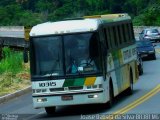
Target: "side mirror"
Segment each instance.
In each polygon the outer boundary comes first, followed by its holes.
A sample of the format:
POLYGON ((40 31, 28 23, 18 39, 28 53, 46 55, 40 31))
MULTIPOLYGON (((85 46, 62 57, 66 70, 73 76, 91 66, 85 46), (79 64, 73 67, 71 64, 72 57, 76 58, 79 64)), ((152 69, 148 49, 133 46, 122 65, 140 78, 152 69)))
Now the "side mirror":
POLYGON ((24 48, 23 57, 24 63, 28 63, 28 53, 27 48, 24 48))

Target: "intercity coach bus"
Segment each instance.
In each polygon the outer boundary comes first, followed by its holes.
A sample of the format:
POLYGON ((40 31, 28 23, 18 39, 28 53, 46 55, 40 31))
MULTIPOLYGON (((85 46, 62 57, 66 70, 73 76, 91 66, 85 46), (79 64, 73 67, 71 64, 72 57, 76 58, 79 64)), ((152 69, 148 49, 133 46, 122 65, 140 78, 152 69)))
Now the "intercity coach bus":
POLYGON ((72 105, 89 104, 105 104, 107 103, 110 107, 113 103, 114 97, 121 93, 122 91, 126 90, 128 94, 131 94, 133 89, 133 85, 138 79, 138 75, 136 59, 136 49, 132 23, 130 16, 127 14, 110 14, 106 15, 86 16, 80 19, 76 19, 60 21, 56 22, 48 22, 34 26, 30 32, 30 65, 32 86, 32 90, 33 104, 34 108, 44 108, 48 114, 52 114, 56 111, 56 106, 72 105))

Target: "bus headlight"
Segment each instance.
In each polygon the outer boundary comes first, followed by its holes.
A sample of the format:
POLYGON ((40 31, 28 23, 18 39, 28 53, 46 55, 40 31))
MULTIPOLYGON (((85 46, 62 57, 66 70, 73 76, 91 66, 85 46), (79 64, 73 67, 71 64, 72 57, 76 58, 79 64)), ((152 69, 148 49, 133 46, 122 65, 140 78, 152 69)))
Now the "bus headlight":
POLYGON ((92 96, 95 98, 96 98, 99 96, 97 95, 92 96))
POLYGON ((47 98, 39 98, 38 97, 37 102, 43 102, 47 101, 47 98))
POLYGON ((88 98, 97 98, 99 96, 97 95, 88 95, 88 98))

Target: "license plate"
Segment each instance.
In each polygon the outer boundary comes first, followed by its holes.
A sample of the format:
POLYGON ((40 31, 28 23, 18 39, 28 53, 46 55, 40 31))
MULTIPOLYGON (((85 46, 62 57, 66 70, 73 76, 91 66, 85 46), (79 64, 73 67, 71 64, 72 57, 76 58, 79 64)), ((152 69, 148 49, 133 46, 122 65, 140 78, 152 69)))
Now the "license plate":
POLYGON ((144 55, 141 55, 141 57, 145 57, 149 55, 146 54, 142 54, 144 55))
POLYGON ((73 96, 71 95, 63 95, 65 96, 61 96, 61 99, 65 101, 69 100, 73 100, 73 96))

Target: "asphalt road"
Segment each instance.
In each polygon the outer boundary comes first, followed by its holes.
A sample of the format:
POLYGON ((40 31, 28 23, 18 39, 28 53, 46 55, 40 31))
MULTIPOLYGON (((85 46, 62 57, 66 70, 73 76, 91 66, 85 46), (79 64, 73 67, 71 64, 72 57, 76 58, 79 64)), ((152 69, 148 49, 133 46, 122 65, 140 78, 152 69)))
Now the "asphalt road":
MULTIPOLYGON (((135 84, 134 85, 134 92, 131 96, 126 96, 125 93, 122 94, 118 96, 115 100, 114 106, 111 109, 107 108, 103 108, 102 106, 98 105, 90 105, 63 107, 58 107, 54 116, 49 116, 45 113, 44 109, 33 109, 32 104, 32 100, 31 93, 26 94, 20 97, 3 104, 0 104, 0 119, 9 117, 10 118, 17 118, 20 120, 23 118, 27 120, 68 120, 89 119, 104 119, 109 114, 129 114, 134 113, 138 114, 142 113, 145 114, 149 113, 155 114, 159 113, 160 115, 160 106, 159 102, 160 98, 160 51, 160 45, 156 45, 157 56, 157 60, 147 60, 143 62, 144 71, 144 75, 140 76, 139 81, 135 84)), ((160 119, 160 116, 154 116, 155 118, 160 119)), ((148 118, 152 116, 147 116, 148 118)))

